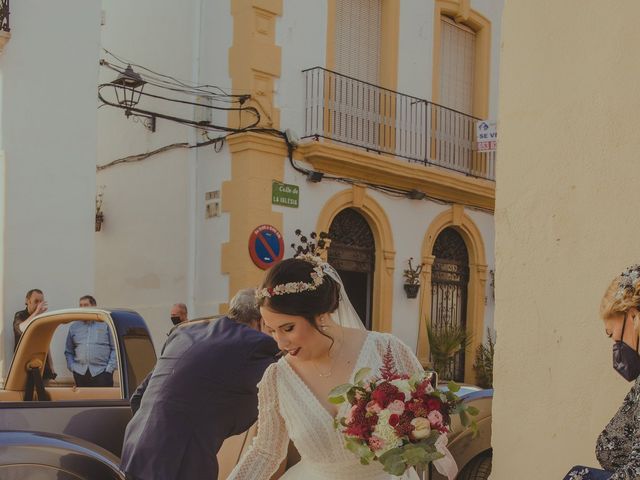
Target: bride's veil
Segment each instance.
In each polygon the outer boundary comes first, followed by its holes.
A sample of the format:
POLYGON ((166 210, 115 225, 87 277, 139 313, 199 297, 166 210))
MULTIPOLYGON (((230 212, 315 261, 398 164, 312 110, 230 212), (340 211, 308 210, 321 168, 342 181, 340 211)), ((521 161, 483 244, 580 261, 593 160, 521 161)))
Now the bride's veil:
POLYGON ((342 326, 345 327, 360 329, 366 329, 364 325, 350 301, 347 295, 342 281, 338 273, 332 266, 325 262, 322 267, 325 274, 329 276, 338 283, 340 288, 338 308, 331 314, 333 321, 342 326))

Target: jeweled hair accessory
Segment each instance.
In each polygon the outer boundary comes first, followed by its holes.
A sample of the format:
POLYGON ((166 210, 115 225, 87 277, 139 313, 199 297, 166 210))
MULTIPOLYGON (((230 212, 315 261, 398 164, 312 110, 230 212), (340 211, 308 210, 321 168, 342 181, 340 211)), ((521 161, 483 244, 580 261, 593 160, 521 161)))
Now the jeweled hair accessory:
POLYGON ((326 263, 319 257, 309 254, 305 254, 294 257, 306 261, 316 266, 310 274, 311 282, 291 282, 257 290, 256 295, 256 299, 269 298, 280 295, 298 293, 316 290, 324 281, 325 272, 323 268, 326 263))
POLYGON ((618 288, 615 294, 615 299, 620 299, 624 297, 625 292, 629 291, 633 293, 637 288, 640 281, 640 264, 634 264, 625 269, 620 276, 620 281, 618 285, 618 288))

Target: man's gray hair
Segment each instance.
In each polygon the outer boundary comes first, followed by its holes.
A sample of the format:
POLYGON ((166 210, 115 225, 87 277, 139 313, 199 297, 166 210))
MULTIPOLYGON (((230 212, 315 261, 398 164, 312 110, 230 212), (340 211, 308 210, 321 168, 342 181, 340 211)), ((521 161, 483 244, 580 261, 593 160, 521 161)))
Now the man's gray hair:
POLYGON ((238 322, 249 325, 260 321, 261 316, 258 304, 255 296, 256 292, 254 288, 249 288, 238 291, 236 294, 230 301, 230 309, 227 316, 238 322))
POLYGON ((186 304, 182 303, 177 303, 173 304, 173 307, 177 307, 178 308, 186 315, 188 314, 188 310, 186 304))

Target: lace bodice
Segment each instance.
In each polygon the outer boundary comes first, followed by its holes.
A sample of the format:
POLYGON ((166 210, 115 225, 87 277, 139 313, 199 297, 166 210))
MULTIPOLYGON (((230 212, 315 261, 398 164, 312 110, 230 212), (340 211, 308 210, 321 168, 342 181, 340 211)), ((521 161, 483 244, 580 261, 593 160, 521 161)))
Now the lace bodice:
POLYGON ((622 405, 598 438, 596 446, 596 456, 602 467, 613 473, 610 480, 623 480, 640 478, 640 376, 625 398, 622 405))
MULTIPOLYGON (((308 387, 289 365, 286 359, 282 358, 267 369, 259 385, 259 406, 258 433, 252 444, 228 478, 235 480, 268 480, 286 455, 289 438, 293 441, 302 459, 305 478, 341 480, 374 479, 388 479, 392 477, 376 462, 363 467, 356 456, 345 448, 343 436, 334 428, 332 416, 321 404, 308 387)), ((351 376, 351 381, 356 371, 367 366, 376 374, 382 365, 382 358, 389 344, 399 373, 412 374, 423 369, 414 354, 402 341, 389 334, 370 332, 364 342, 351 376)), ((345 416, 347 403, 340 405, 339 416, 345 416)))

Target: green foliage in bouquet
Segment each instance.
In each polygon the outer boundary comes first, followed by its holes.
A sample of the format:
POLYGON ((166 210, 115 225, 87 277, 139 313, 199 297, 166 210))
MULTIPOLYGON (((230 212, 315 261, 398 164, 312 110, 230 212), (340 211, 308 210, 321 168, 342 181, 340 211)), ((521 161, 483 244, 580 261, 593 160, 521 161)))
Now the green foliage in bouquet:
POLYGON ((430 353, 433 360, 433 367, 441 379, 449 379, 452 365, 455 355, 462 350, 466 350, 470 342, 470 337, 462 326, 454 325, 444 325, 436 329, 434 329, 429 322, 427 325, 427 332, 430 349, 430 353))
POLYGON ((487 328, 487 343, 478 346, 476 353, 475 361, 473 367, 476 373, 476 378, 478 386, 485 388, 493 388, 493 363, 495 347, 495 340, 493 337, 489 328, 487 328))

